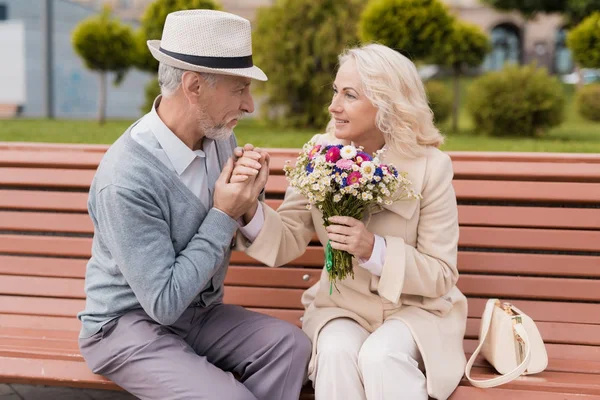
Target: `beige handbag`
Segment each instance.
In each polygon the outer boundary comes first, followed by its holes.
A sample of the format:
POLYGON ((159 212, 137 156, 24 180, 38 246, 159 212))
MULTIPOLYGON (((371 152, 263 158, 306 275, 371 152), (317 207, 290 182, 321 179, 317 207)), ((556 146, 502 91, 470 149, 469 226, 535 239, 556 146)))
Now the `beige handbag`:
POLYGON ((497 299, 488 299, 482 318, 479 339, 479 345, 469 360, 465 368, 465 375, 472 385, 481 388, 488 388, 507 383, 517 378, 521 375, 540 373, 547 367, 548 359, 546 350, 541 336, 533 320, 510 303, 502 303, 497 299), (491 379, 483 380, 475 380, 470 377, 471 369, 476 358, 480 351, 489 363, 502 375, 491 379))

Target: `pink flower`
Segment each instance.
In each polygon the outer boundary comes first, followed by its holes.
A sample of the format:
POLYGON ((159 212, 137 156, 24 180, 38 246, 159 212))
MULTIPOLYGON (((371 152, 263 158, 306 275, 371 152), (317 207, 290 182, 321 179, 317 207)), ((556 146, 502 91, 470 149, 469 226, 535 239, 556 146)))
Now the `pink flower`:
POLYGON ((354 184, 359 183, 359 181, 362 176, 360 172, 356 171, 355 171, 351 173, 350 173, 346 179, 347 186, 353 185, 354 184))
POLYGON ((340 158, 340 150, 339 148, 334 146, 330 148, 327 152, 325 157, 327 162, 336 163, 340 158))
POLYGON ((352 165, 354 164, 351 160, 341 159, 336 162, 336 167, 340 169, 343 169, 347 170, 352 169, 352 165))
POLYGON ((321 145, 317 145, 313 147, 309 153, 309 159, 313 159, 319 153, 321 149, 321 145))

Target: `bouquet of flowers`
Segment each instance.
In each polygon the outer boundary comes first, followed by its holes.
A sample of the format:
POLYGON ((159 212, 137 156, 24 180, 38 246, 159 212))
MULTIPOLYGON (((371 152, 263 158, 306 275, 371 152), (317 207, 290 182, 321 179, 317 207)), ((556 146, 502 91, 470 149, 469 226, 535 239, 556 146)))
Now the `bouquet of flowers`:
MULTIPOLYGON (((406 174, 398 171, 393 165, 381 163, 381 157, 384 150, 380 150, 372 155, 365 153, 362 147, 355 147, 351 145, 317 145, 312 141, 304 145, 294 167, 288 161, 283 169, 291 185, 308 199, 308 208, 315 206, 323 213, 324 226, 330 225, 328 218, 334 216, 347 216, 361 220, 365 211, 370 207, 388 205, 395 201, 422 198, 411 187, 411 182, 407 179, 406 174)), ((325 265, 332 285, 348 276, 354 277, 352 265, 352 255, 345 251, 333 249, 328 241, 325 251, 325 265)))

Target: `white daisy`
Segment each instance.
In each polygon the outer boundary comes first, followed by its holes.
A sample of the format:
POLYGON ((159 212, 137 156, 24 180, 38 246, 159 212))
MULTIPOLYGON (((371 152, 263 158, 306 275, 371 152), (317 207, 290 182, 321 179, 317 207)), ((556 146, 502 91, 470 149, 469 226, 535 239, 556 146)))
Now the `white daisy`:
POLYGON ((369 179, 371 179, 375 173, 376 169, 375 165, 371 162, 370 161, 366 161, 361 164, 361 168, 360 168, 362 175, 369 179))
POLYGON ((356 156, 357 152, 355 147, 350 145, 347 145, 342 148, 340 154, 341 152, 341 157, 345 159, 352 159, 356 156))

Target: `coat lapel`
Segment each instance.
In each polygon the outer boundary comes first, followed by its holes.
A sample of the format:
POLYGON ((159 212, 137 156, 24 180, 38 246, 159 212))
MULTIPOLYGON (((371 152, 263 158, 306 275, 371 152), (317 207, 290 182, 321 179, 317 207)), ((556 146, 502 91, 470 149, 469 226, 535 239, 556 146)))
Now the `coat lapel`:
MULTIPOLYGON (((399 172, 403 172, 407 173, 407 177, 412 183, 412 188, 417 193, 422 193, 423 186, 426 168, 426 157, 424 156, 414 158, 406 157, 389 148, 382 156, 382 161, 387 164, 391 164, 397 168, 399 172)), ((420 203, 420 201, 413 199, 404 199, 393 202, 391 205, 383 205, 382 207, 399 215, 407 220, 411 219, 420 203)))

